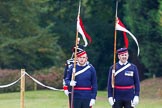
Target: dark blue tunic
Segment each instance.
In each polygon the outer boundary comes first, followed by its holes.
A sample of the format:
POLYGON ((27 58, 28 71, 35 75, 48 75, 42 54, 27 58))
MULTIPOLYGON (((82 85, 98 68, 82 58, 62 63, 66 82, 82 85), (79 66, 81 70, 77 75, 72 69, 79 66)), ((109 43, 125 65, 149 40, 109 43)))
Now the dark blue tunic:
MULTIPOLYGON (((133 64, 129 63, 132 64, 127 68, 122 71, 115 76, 115 87, 117 88, 114 88, 114 96, 115 100, 131 100, 135 97, 133 96, 139 96, 140 88, 140 83, 139 78, 138 71, 137 67, 133 64)), ((113 66, 111 66, 109 70, 108 81, 108 97, 113 97, 113 90, 111 82, 112 82, 112 70, 113 66)), ((116 63, 116 71, 125 66, 122 66, 118 63, 120 62, 116 63)))
MULTIPOLYGON (((94 67, 90 64, 85 64, 87 65, 83 66, 76 65, 76 73, 81 70, 87 67, 88 66, 89 66, 91 67, 87 69, 87 70, 80 74, 76 76, 75 77, 75 81, 77 82, 75 87, 74 87, 74 100, 75 98, 80 99, 96 99, 97 91, 97 84, 96 71, 94 67), (84 88, 82 89, 87 88, 91 88, 91 90, 81 90, 77 89, 77 91, 75 88, 84 88)), ((66 84, 69 86, 70 86, 70 83, 72 75, 73 66, 71 66, 68 73, 67 74, 67 75, 65 79, 66 84)))

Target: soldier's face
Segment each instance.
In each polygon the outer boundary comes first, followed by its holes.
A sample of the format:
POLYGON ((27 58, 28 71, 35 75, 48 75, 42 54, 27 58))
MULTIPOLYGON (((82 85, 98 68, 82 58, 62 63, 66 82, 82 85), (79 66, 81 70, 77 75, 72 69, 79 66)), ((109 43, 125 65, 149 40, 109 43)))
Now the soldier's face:
POLYGON ((126 53, 119 54, 118 57, 121 62, 124 63, 128 60, 129 55, 128 52, 124 52, 126 53))
POLYGON ((88 57, 87 58, 87 54, 85 54, 79 57, 77 57, 78 61, 78 62, 80 65, 84 65, 87 61, 88 57))

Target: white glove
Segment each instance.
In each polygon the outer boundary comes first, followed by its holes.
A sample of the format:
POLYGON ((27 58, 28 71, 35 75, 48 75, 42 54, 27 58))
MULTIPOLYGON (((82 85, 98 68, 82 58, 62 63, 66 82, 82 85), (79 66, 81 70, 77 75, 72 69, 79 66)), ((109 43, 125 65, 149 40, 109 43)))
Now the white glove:
POLYGON ((64 93, 67 97, 69 93, 69 91, 68 90, 64 90, 64 93))
POLYGON ((131 101, 131 107, 134 108, 135 108, 135 104, 131 101))
POLYGON ((76 81, 72 80, 71 79, 70 86, 76 86, 76 81))
POLYGON ((91 99, 90 102, 89 106, 91 106, 95 105, 95 99, 91 99))
POLYGON ((139 102, 139 96, 135 96, 132 103, 132 107, 135 107, 139 102))
POLYGON ((115 105, 114 104, 114 102, 113 97, 109 97, 108 100, 111 106, 115 105))

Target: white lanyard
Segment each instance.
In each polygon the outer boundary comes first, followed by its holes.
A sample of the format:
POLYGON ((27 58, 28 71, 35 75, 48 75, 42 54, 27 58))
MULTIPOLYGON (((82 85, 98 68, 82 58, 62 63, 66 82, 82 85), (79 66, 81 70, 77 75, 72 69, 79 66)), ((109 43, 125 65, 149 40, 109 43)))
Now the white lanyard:
POLYGON ((123 67, 115 72, 115 76, 120 73, 120 72, 124 70, 130 66, 132 65, 129 63, 123 67))
POLYGON ((76 76, 84 72, 91 67, 89 65, 87 66, 83 69, 75 73, 75 77, 76 76))

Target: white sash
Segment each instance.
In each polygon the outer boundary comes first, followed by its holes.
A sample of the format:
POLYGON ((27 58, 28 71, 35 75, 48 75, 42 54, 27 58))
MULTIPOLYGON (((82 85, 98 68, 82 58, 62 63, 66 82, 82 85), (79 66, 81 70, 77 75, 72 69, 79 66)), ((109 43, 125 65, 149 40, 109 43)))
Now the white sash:
POLYGON ((87 66, 83 69, 75 73, 75 77, 76 76, 84 72, 91 67, 89 65, 87 66))
POLYGON ((123 67, 115 72, 115 76, 120 73, 120 72, 124 70, 130 66, 132 65, 129 63, 123 67))

